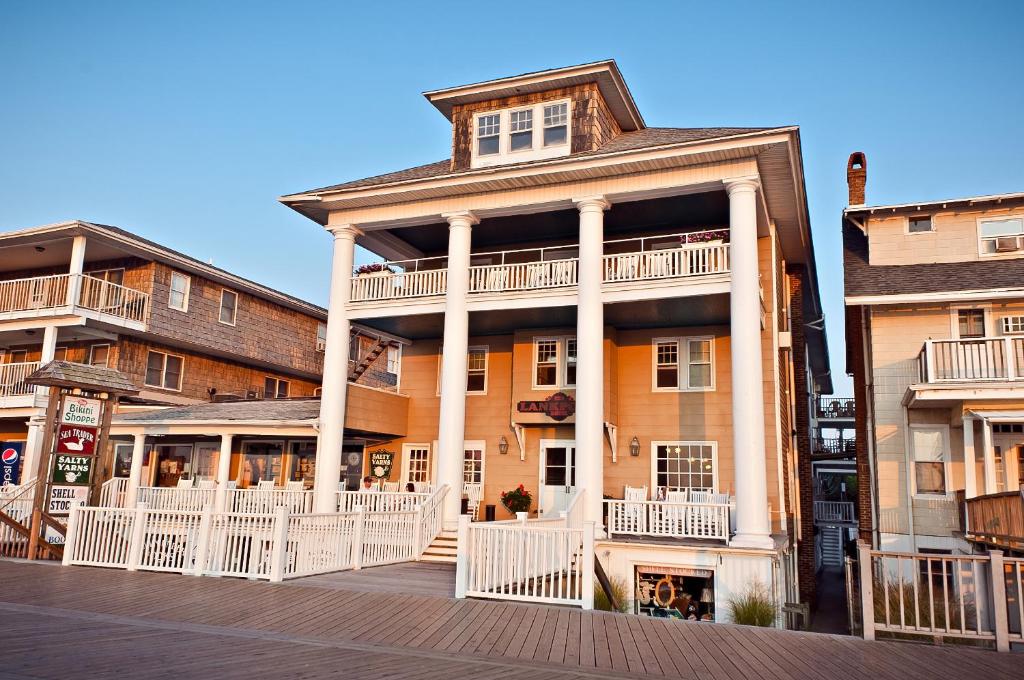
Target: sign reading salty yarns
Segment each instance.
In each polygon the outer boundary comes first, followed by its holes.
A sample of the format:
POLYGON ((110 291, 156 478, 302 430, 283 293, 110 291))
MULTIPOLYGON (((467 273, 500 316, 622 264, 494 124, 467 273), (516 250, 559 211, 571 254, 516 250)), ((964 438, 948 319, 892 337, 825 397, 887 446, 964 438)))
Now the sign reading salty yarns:
POLYGON ((379 450, 370 453, 370 464, 371 474, 378 479, 385 479, 389 477, 393 465, 394 453, 384 450, 379 450))
POLYGON ((56 449, 58 453, 88 456, 94 455, 98 431, 96 427, 61 424, 58 429, 56 441, 56 449))
POLYGON ((102 404, 101 400, 71 396, 67 396, 63 402, 60 419, 60 423, 92 427, 99 427, 102 404))
POLYGON ((52 480, 54 484, 79 485, 88 485, 94 459, 92 456, 80 455, 57 454, 55 457, 52 480))

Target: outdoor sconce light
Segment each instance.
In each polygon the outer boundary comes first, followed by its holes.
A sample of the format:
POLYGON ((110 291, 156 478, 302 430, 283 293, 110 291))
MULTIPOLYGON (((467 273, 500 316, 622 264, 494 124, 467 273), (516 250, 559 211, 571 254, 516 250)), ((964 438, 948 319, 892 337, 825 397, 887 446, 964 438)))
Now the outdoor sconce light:
POLYGON ((502 435, 499 440, 498 447, 499 453, 502 455, 507 455, 509 446, 506 436, 502 435))
POLYGON ((631 441, 629 447, 629 452, 632 457, 638 457, 640 454, 640 443, 638 437, 634 436, 631 441))

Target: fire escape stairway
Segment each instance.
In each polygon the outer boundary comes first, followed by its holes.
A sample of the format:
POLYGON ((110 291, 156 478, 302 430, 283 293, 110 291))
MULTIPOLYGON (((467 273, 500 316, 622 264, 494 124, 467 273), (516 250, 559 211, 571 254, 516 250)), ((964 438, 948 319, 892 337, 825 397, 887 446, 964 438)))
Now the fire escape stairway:
POLYGON ((384 352, 390 344, 389 341, 378 338, 370 348, 370 350, 360 359, 356 363, 349 371, 349 382, 356 382, 384 352))

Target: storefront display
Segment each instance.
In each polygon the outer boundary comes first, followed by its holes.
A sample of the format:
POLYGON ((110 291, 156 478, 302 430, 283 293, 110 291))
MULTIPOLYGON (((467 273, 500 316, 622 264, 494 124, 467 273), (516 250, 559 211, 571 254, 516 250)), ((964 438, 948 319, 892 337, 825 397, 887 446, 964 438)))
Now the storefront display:
POLYGON ((288 478, 292 481, 303 481, 305 486, 311 487, 315 478, 316 446, 316 441, 300 442, 291 442, 290 450, 291 454, 290 474, 288 478))
POLYGON ((279 484, 281 479, 282 461, 285 445, 284 441, 258 441, 244 443, 242 464, 238 481, 239 488, 245 488, 257 486, 260 481, 274 481, 279 484))
POLYGON ((635 591, 634 596, 636 613, 661 618, 673 618, 690 620, 711 621, 715 620, 714 585, 714 571, 710 569, 687 568, 659 566, 637 566, 635 572, 635 591))

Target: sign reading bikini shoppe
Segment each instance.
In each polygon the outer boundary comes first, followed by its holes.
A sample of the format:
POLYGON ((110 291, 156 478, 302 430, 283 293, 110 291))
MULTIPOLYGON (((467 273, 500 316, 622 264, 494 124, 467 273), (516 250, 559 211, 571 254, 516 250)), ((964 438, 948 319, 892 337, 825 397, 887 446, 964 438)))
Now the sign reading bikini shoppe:
POLYGON ((575 414, 575 399, 563 392, 556 392, 543 401, 519 401, 516 409, 521 413, 542 413, 556 421, 561 421, 575 414))
POLYGON ((57 432, 56 445, 57 453, 90 456, 94 455, 99 428, 84 426, 60 424, 57 432))
POLYGON ((64 401, 61 410, 60 423, 99 428, 102 406, 101 400, 71 396, 67 396, 64 401))

